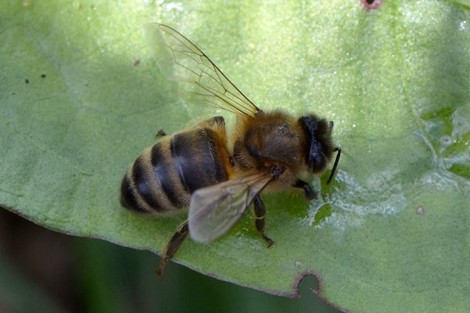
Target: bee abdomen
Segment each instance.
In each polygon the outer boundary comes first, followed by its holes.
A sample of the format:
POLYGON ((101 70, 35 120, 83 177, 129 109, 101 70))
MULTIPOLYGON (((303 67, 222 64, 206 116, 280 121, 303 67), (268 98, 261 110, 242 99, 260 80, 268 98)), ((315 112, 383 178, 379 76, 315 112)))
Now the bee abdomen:
POLYGON ((171 152, 181 182, 186 192, 191 193, 198 189, 228 180, 227 165, 229 159, 229 155, 226 148, 220 140, 215 132, 209 129, 200 129, 194 131, 178 134, 173 137, 171 141, 171 152))
POLYGON ((125 207, 129 209, 141 212, 147 212, 162 213, 178 209, 185 206, 189 198, 189 196, 180 185, 176 170, 174 166, 169 149, 169 141, 162 141, 145 150, 136 160, 124 177, 121 188, 121 204, 125 207))
POLYGON ((191 193, 200 188, 216 184, 228 179, 229 154, 223 140, 217 133, 210 129, 198 129, 177 134, 169 139, 162 140, 152 147, 145 150, 134 163, 123 178, 121 189, 121 202, 122 206, 135 211, 161 213, 177 210, 187 206, 191 193))

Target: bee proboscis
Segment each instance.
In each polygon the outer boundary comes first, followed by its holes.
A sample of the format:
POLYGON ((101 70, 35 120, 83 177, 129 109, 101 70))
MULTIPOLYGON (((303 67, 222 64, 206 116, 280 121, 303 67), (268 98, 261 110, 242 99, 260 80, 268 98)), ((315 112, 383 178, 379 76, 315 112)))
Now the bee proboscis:
POLYGON ((162 215, 189 207, 188 219, 180 226, 167 244, 157 275, 162 275, 165 265, 176 252, 188 234, 197 242, 208 243, 224 235, 253 203, 256 228, 270 247, 274 243, 264 232, 266 210, 260 195, 265 188, 285 189, 290 188, 302 188, 308 200, 316 198, 316 192, 309 184, 314 176, 323 175, 336 150, 336 158, 327 183, 332 180, 340 158, 341 149, 333 144, 332 137, 333 123, 312 113, 297 118, 280 110, 263 111, 244 95, 201 50, 188 39, 171 27, 161 24, 152 24, 149 28, 155 44, 157 60, 160 69, 166 76, 190 87, 187 91, 192 98, 236 114, 238 119, 232 135, 226 134, 224 117, 216 116, 168 137, 161 131, 162 138, 155 144, 145 150, 133 163, 123 178, 121 188, 121 205, 131 210, 162 215))

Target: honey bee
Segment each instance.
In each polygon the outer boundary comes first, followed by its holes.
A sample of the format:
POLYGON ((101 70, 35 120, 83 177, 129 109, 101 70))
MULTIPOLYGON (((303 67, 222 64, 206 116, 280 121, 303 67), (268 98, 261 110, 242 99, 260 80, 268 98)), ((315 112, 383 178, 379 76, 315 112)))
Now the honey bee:
POLYGON ((165 136, 153 146, 146 149, 132 164, 122 180, 120 201, 123 207, 136 211, 162 215, 189 207, 188 218, 178 229, 167 244, 157 274, 161 276, 165 266, 176 252, 188 234, 196 242, 209 243, 226 233, 253 203, 256 228, 269 247, 275 242, 264 233, 266 209, 259 194, 267 187, 279 190, 291 188, 302 188, 308 200, 316 198, 316 193, 309 184, 314 176, 322 176, 336 151, 336 157, 327 184, 332 180, 341 155, 341 148, 334 145, 332 139, 333 123, 312 113, 297 118, 279 110, 267 112, 260 109, 241 92, 201 50, 188 39, 171 27, 161 24, 151 24, 149 33, 155 42, 157 61, 160 70, 170 78, 179 80, 181 84, 187 83, 191 87, 189 94, 205 103, 236 114, 237 120, 233 134, 227 135, 224 117, 216 116, 171 136, 165 136))

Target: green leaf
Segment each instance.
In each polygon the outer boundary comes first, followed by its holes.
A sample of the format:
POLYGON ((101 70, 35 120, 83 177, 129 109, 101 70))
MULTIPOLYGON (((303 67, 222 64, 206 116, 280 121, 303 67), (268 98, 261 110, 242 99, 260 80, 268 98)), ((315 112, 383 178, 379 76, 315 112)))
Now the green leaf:
POLYGON ((313 111, 335 121, 335 140, 344 150, 336 180, 331 187, 323 186, 319 200, 308 205, 300 193, 266 194, 267 232, 277 243, 269 250, 254 228, 252 213, 246 215, 227 236, 206 247, 187 240, 174 260, 209 275, 274 294, 294 296, 296 282, 307 272, 320 278, 320 295, 344 309, 363 312, 461 312, 470 311, 470 149, 470 33, 469 14, 462 6, 442 1, 384 1, 376 10, 366 10, 358 0, 338 1, 227 4, 223 1, 166 3, 134 2, 109 3, 48 1, 5 1, 0 4, 0 178, 0 204, 45 227, 73 235, 105 239, 121 245, 160 252, 176 227, 185 218, 184 212, 164 219, 135 215, 119 207, 118 186, 127 167, 145 147, 155 143, 155 133, 160 127, 171 133, 215 113, 181 101, 173 94, 174 86, 159 74, 144 33, 144 25, 155 20, 174 26, 200 46, 248 97, 265 110, 280 108, 296 114, 313 111))

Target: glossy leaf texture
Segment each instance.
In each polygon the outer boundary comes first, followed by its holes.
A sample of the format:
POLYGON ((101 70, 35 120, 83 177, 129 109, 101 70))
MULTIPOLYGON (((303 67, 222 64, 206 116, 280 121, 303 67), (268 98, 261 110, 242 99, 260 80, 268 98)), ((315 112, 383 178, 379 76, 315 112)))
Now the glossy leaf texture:
POLYGON ((354 312, 468 312, 470 308, 470 146, 470 31, 469 10, 455 1, 383 1, 375 9, 366 9, 360 0, 270 3, 243 2, 228 6, 225 1, 193 1, 165 2, 127 1, 115 3, 84 1, 29 1, 3 1, 0 5, 0 204, 44 227, 72 235, 104 239, 123 246, 160 252, 179 223, 185 219, 185 212, 162 219, 133 214, 120 208, 118 198, 120 181, 127 168, 143 149, 156 141, 155 134, 161 128, 169 134, 217 112, 182 100, 175 94, 175 83, 165 80, 154 60, 144 30, 148 22, 168 23, 193 40, 256 105, 265 110, 280 108, 299 115, 311 111, 335 121, 335 141, 344 149, 335 182, 330 186, 316 182, 321 191, 318 201, 308 204, 299 192, 263 195, 268 212, 265 232, 277 242, 269 250, 255 230, 251 211, 225 236, 208 246, 186 241, 174 261, 211 276, 275 294, 294 296, 297 281, 306 273, 315 274, 320 281, 320 294, 339 307, 354 312))

